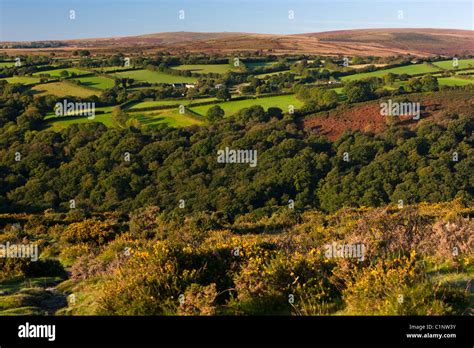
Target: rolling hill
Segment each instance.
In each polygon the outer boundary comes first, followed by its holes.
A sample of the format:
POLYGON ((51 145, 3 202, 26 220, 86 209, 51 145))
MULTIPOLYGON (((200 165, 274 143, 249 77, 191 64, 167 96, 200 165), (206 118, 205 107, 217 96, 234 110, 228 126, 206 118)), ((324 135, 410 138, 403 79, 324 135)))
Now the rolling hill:
MULTIPOLYGON (((257 51, 270 52, 275 54, 298 53, 333 55, 353 55, 366 56, 370 55, 387 56, 411 54, 418 56, 445 55, 449 56, 474 54, 474 32, 469 30, 439 29, 361 29, 287 35, 221 32, 217 33, 191 32, 172 32, 113 38, 101 38, 60 41, 61 47, 39 49, 35 47, 35 51, 67 51, 82 48, 107 52, 117 50, 134 52, 138 49, 143 52, 160 50, 214 53, 226 53, 244 51, 257 51)), ((0 44, 5 51, 28 51, 28 49, 12 49, 13 42, 4 42, 0 44)))

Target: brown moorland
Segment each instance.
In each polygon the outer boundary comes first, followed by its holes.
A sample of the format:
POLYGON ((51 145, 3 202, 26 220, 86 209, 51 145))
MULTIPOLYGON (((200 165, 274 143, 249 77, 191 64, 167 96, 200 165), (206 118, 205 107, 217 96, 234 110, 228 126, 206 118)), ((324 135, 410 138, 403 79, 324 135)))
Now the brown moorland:
MULTIPOLYGON (((71 50, 86 49, 107 53, 118 50, 131 53, 143 53, 161 51, 182 52, 180 51, 225 54, 233 52, 269 52, 273 54, 293 54, 297 53, 331 55, 388 56, 409 54, 419 56, 446 55, 445 56, 474 54, 474 32, 469 30, 439 29, 361 29, 357 30, 344 30, 327 32, 286 35, 223 32, 217 33, 191 32, 172 32, 113 38, 98 38, 61 41, 62 46, 55 48, 33 49, 36 53, 56 51, 66 54, 71 50)), ((4 47, 1 51, 16 53, 31 52, 32 49, 11 49, 12 42, 2 42, 0 46, 4 47)))
MULTIPOLYGON (((305 118, 302 122, 301 126, 309 132, 324 135, 334 142, 346 129, 359 130, 363 132, 381 132, 387 128, 388 124, 387 116, 380 115, 380 103, 384 100, 390 99, 386 98, 378 100, 348 105, 343 105, 335 109, 324 112, 320 112, 305 118)), ((470 114, 474 108, 474 101, 472 97, 472 91, 446 91, 415 94, 404 96, 403 101, 415 102, 419 102, 421 107, 421 120, 415 121, 410 117, 402 117, 399 123, 414 128, 425 120, 429 120, 441 124, 445 122, 447 115, 453 114, 464 115, 470 114)))

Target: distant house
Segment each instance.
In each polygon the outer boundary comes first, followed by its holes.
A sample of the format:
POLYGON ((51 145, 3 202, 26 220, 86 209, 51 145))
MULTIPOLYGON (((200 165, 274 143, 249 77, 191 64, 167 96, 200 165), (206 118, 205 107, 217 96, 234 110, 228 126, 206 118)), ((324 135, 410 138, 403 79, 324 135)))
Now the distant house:
POLYGON ((216 87, 214 88, 219 89, 227 87, 224 85, 226 84, 218 84, 214 86, 216 87))
POLYGON ((195 88, 195 84, 186 84, 185 87, 189 89, 190 88, 195 88))

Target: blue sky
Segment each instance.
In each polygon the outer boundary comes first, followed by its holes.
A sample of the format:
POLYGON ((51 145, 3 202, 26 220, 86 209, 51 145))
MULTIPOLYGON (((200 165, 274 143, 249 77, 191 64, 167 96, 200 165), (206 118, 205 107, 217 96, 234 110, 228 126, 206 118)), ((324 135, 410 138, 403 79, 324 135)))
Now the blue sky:
POLYGON ((184 31, 213 32, 221 31, 290 34, 345 29, 372 28, 433 28, 474 29, 474 19, 473 0, 0 0, 0 41, 54 40, 76 38, 124 36, 161 32, 184 31), (74 21, 69 18, 69 10, 74 10, 76 15, 74 21), (179 20, 179 10, 184 10, 185 20, 179 20), (289 20, 289 11, 294 11, 294 19, 289 20), (399 11, 403 11, 403 19, 399 19, 399 11))

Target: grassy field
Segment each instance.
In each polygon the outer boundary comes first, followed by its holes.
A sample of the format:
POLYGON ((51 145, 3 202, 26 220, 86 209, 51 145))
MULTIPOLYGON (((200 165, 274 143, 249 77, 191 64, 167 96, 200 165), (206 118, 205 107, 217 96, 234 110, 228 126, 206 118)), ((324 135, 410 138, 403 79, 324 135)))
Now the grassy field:
MULTIPOLYGON (((164 105, 174 105, 179 101, 165 100, 163 101, 147 101, 136 104, 130 108, 128 113, 129 117, 138 119, 143 125, 152 126, 165 123, 172 127, 181 127, 204 124, 203 122, 186 114, 180 114, 176 108, 152 111, 139 111, 133 112, 134 108, 150 107, 164 105)), ((243 108, 255 105, 260 105, 266 109, 270 107, 280 107, 285 113, 290 105, 294 105, 296 109, 304 104, 296 99, 294 95, 286 95, 282 96, 270 97, 247 100, 233 101, 218 103, 224 110, 228 117, 243 108)), ((55 129, 60 129, 75 123, 97 122, 101 122, 107 126, 112 127, 116 126, 111 116, 112 107, 97 108, 106 114, 95 115, 95 119, 91 120, 84 116, 78 117, 71 116, 58 118, 53 113, 49 113, 45 118, 49 126, 55 129)), ((192 107, 191 106, 190 110, 204 116, 209 108, 216 104, 192 107)), ((189 101, 182 99, 183 105, 189 105, 189 101)), ((211 100, 215 98, 205 98, 211 100)))
POLYGON ((14 66, 15 62, 13 61, 9 61, 5 62, 0 62, 0 68, 9 67, 10 67, 14 66))
POLYGON ((204 74, 211 73, 223 74, 231 70, 231 68, 232 68, 230 64, 194 64, 190 65, 180 65, 172 68, 174 69, 183 71, 188 70, 186 71, 190 71, 193 73, 200 73, 204 74))
POLYGON ((100 89, 106 89, 113 88, 115 83, 112 79, 100 76, 87 76, 85 77, 76 78, 73 80, 77 80, 81 81, 81 84, 85 86, 100 89))
POLYGON ((156 107, 168 105, 184 105, 186 106, 192 103, 195 103, 211 101, 216 100, 216 99, 212 97, 213 98, 206 98, 196 99, 192 101, 188 100, 159 100, 145 101, 135 104, 128 109, 130 110, 143 108, 156 107))
POLYGON ((55 95, 60 97, 71 96, 81 97, 84 98, 100 94, 100 91, 96 91, 85 88, 80 86, 65 82, 56 82, 50 83, 36 85, 31 89, 39 95, 45 95, 50 94, 55 95))
POLYGON ((8 83, 13 84, 18 83, 26 85, 31 85, 35 84, 39 82, 39 78, 35 77, 25 76, 12 76, 14 77, 5 78, 1 80, 6 80, 8 83))
POLYGON ((77 123, 81 123, 100 122, 109 127, 113 127, 116 126, 111 114, 113 107, 104 107, 100 108, 96 108, 96 111, 103 111, 104 114, 95 115, 94 119, 88 119, 87 116, 66 116, 58 117, 52 112, 48 113, 45 117, 46 123, 47 121, 47 126, 57 130, 68 127, 70 125, 77 123))
MULTIPOLYGON (((460 59, 458 62, 458 69, 465 69, 473 67, 474 69, 474 59, 460 59)), ((451 70, 455 69, 453 66, 453 60, 448 60, 446 61, 437 62, 433 63, 433 64, 443 69, 451 70)))
POLYGON ((474 79, 469 80, 467 79, 460 78, 454 77, 442 77, 437 79, 440 86, 444 85, 447 86, 464 86, 470 84, 474 84, 474 79))
POLYGON ((73 72, 74 73, 78 76, 84 75, 87 74, 91 74, 87 71, 82 70, 75 68, 58 68, 60 69, 55 69, 49 70, 33 73, 33 76, 39 76, 44 74, 48 74, 52 77, 61 77, 60 73, 65 70, 69 72, 70 76, 73 72))
POLYGON ((61 296, 58 294, 53 294, 45 289, 58 285, 63 280, 59 277, 45 277, 31 278, 25 279, 20 277, 0 282, 0 316, 21 315, 48 315, 48 310, 54 310, 54 305, 61 296), (53 306, 45 306, 46 303, 53 306))
MULTIPOLYGON (((185 114, 179 114, 178 109, 168 109, 163 110, 140 112, 132 112, 128 113, 129 117, 132 118, 138 119, 143 125, 152 126, 165 123, 172 127, 183 127, 193 125, 198 125, 204 123, 185 114)), ((52 112, 47 114, 45 118, 47 126, 57 130, 65 128, 76 123, 83 123, 100 122, 109 127, 115 127, 117 126, 112 117, 112 111, 113 107, 104 107, 100 108, 96 108, 96 111, 102 111, 105 113, 96 115, 94 119, 88 119, 87 116, 68 116, 58 117, 52 112)))
POLYGON ((468 69, 470 70, 465 70, 456 72, 456 74, 461 74, 474 73, 474 69, 468 69))
POLYGON ((249 107, 253 105, 261 105, 264 109, 268 109, 270 107, 277 107, 282 108, 283 112, 287 112, 289 105, 293 105, 296 109, 300 107, 304 104, 293 95, 285 95, 283 96, 267 97, 263 98, 243 100, 233 101, 224 102, 216 104, 191 107, 190 109, 195 112, 203 116, 205 116, 209 108, 215 105, 219 105, 225 112, 226 117, 234 114, 241 109, 249 107))
POLYGON ((250 68, 266 67, 270 67, 275 65, 279 63, 277 62, 250 62, 246 63, 244 62, 247 67, 250 68))
MULTIPOLYGON (((46 120, 50 120, 59 121, 64 118, 67 118, 68 116, 72 116, 75 114, 67 114, 67 116, 57 117, 54 112, 50 112, 46 114, 44 119, 46 120)), ((113 106, 108 106, 106 107, 101 107, 95 108, 96 112, 104 112, 104 114, 109 114, 112 112, 113 106)), ((97 118, 100 115, 96 115, 97 118)))
POLYGON ((75 117, 71 116, 59 118, 52 118, 47 121, 47 125, 52 128, 56 130, 62 129, 67 127, 73 124, 79 123, 83 123, 100 122, 109 127, 114 127, 115 123, 112 118, 110 114, 99 114, 101 115, 96 115, 94 119, 90 120, 85 116, 75 117))
POLYGON ((166 124, 171 127, 184 127, 194 125, 199 125, 204 123, 185 114, 180 114, 177 109, 167 109, 169 110, 149 111, 145 112, 141 112, 129 113, 129 116, 138 119, 143 125, 152 126, 160 124, 166 124))
POLYGON ((134 79, 138 81, 144 81, 150 83, 188 83, 195 82, 197 78, 189 77, 177 76, 171 75, 156 71, 152 71, 141 69, 143 70, 136 70, 121 72, 114 73, 113 75, 121 78, 130 78, 134 79))
POLYGON ((360 80, 361 79, 373 77, 382 77, 388 73, 401 74, 415 75, 416 74, 429 73, 438 71, 437 69, 427 64, 423 63, 424 64, 416 64, 405 66, 371 72, 345 76, 341 78, 344 81, 360 80))
POLYGON ((101 67, 95 68, 92 70, 99 71, 103 71, 105 72, 117 70, 123 70, 130 69, 130 67, 120 66, 114 66, 110 67, 101 67))

